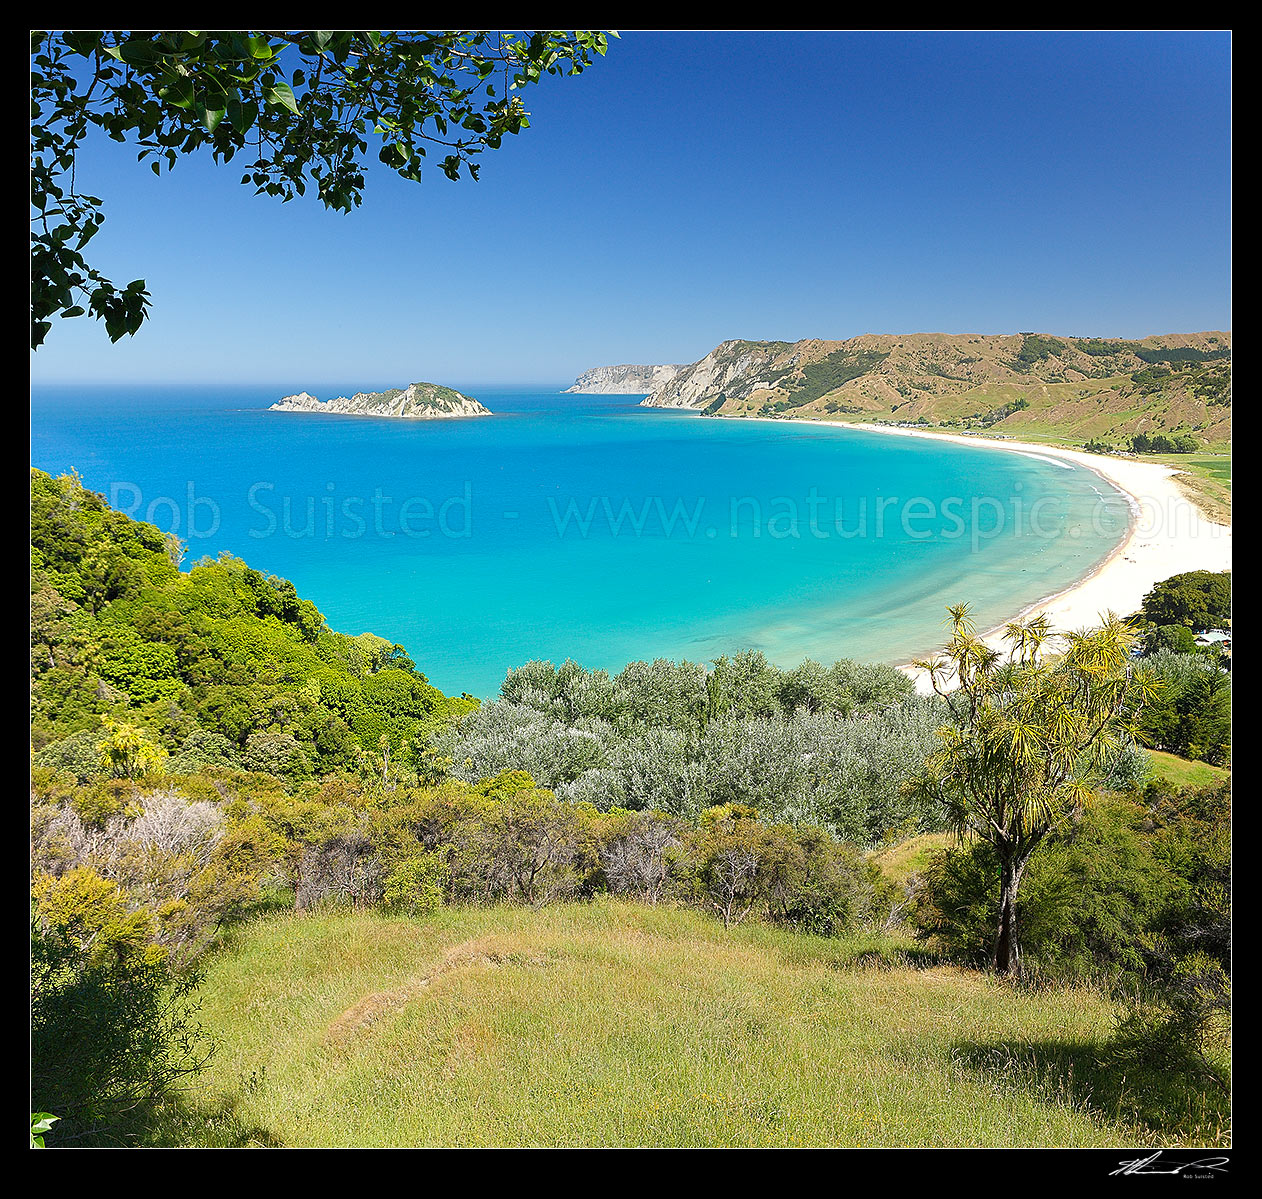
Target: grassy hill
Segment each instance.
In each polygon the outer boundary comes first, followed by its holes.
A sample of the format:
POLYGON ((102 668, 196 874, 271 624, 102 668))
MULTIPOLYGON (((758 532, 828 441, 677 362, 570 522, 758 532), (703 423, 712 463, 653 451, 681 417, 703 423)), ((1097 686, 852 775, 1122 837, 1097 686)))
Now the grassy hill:
POLYGON ((1165 780, 1177 787, 1188 786, 1210 786, 1229 778, 1230 770, 1226 767, 1216 766, 1204 761, 1194 761, 1180 757, 1174 754, 1156 750, 1149 750, 1154 777, 1165 780))
POLYGON ((1065 337, 1031 333, 1002 336, 929 334, 860 336, 846 341, 726 342, 651 397, 648 403, 700 408, 711 414, 810 417, 843 420, 881 420, 1086 442, 1093 439, 1120 444, 1136 433, 1190 434, 1208 449, 1226 449, 1231 437, 1231 335, 1223 331, 1150 337, 1138 341, 1065 337))
POLYGON ((1186 1116, 1178 1127, 1161 1126, 1134 1096, 1157 1100, 1153 1080, 1138 1084, 1096 1063, 1113 1028, 1113 1011, 1098 994, 1079 988, 1022 991, 980 973, 936 964, 910 942, 822 939, 753 924, 728 931, 699 913, 606 900, 576 906, 446 909, 420 921, 359 913, 273 916, 239 927, 210 962, 201 992, 203 1017, 221 1048, 185 1105, 168 1108, 152 1142, 196 1144, 351 1145, 1051 1145, 1062 1146, 1209 1143, 1223 1139, 1222 1116, 1193 1095, 1159 1097, 1186 1116))

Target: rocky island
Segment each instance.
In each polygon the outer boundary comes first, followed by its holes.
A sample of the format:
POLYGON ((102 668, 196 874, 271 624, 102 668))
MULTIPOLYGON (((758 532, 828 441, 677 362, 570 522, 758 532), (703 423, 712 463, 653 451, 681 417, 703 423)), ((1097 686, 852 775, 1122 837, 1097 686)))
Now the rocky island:
POLYGON ((448 387, 426 382, 416 382, 403 389, 390 389, 377 393, 360 392, 350 397, 338 397, 324 402, 305 392, 287 396, 270 406, 271 411, 318 413, 342 415, 412 419, 437 419, 488 416, 493 413, 477 400, 448 387))
POLYGON ((647 395, 665 387, 685 366, 669 365, 618 365, 598 367, 583 373, 565 393, 600 394, 642 394, 647 395))

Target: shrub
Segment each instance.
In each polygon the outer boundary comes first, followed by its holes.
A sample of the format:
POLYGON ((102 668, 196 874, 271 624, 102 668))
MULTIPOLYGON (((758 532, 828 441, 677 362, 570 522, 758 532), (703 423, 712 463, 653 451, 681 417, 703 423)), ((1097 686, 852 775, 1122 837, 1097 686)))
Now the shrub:
POLYGON ((1185 625, 1170 624, 1154 626, 1145 638, 1144 647, 1146 655, 1162 651, 1179 654, 1194 654, 1197 649, 1195 634, 1185 625))
POLYGON ((655 905, 668 890, 680 856, 680 823, 660 812, 615 812, 612 817, 617 823, 601 845, 600 860, 607 887, 612 894, 632 897, 655 905))
POLYGON ((1051 356, 1061 356, 1066 352, 1067 344, 1058 339, 1032 333, 1023 333, 1022 344, 1015 357, 1018 369, 1031 366, 1051 356))
POLYGON ((243 764, 248 771, 271 774, 283 778, 302 778, 310 775, 310 764, 297 739, 286 733, 259 732, 250 735, 246 742, 243 764))
POLYGON ((1231 1008, 1231 837, 1230 784, 1177 790, 1162 782, 1151 784, 1146 792, 1154 826, 1154 854, 1181 884, 1167 895, 1141 946, 1146 967, 1144 987, 1133 997, 1116 1045, 1121 1055, 1138 1057, 1165 1070, 1177 1069, 1207 1079, 1226 1092, 1231 1008))
POLYGON ((297 869, 297 884, 295 888, 295 905, 299 911, 326 905, 372 906, 383 898, 382 869, 375 841, 362 822, 341 830, 302 850, 297 869))
POLYGON ((432 852, 415 852, 395 862, 385 877, 382 890, 383 904, 390 909, 416 915, 428 914, 442 906, 449 881, 449 872, 444 851, 432 852))
POLYGON ((149 774, 160 774, 165 768, 166 752, 135 725, 103 718, 104 735, 98 746, 102 770, 112 777, 133 779, 149 774))
MULTIPOLYGON (((1154 855, 1150 838, 1144 832, 1145 810, 1129 800, 1108 799, 1088 808, 1077 822, 1052 834, 1026 867, 1016 914, 1029 963, 1037 973, 1066 978, 1136 975, 1144 965, 1138 942, 1177 882, 1154 855)), ((926 874, 911 917, 921 931, 954 957, 982 965, 993 946, 1000 874, 998 861, 989 843, 979 842, 937 853, 926 874)))
POLYGON ((31 946, 32 974, 32 1090, 38 1105, 61 1112, 69 1127, 85 1129, 110 1123, 129 1110, 167 1097, 183 1078, 198 1071, 207 1061, 211 1047, 196 1019, 196 1007, 191 997, 197 978, 173 971, 166 951, 154 942, 155 922, 152 913, 132 910, 122 889, 87 868, 78 868, 56 879, 46 876, 36 880, 31 946))
POLYGON ((185 739, 178 754, 170 760, 168 768, 172 774, 190 774, 209 767, 218 767, 228 769, 239 769, 242 765, 241 753, 234 743, 221 734, 201 729, 195 729, 185 739))
POLYGON ((705 680, 692 668, 667 669, 669 663, 639 664, 611 681, 592 684, 611 719, 582 713, 567 724, 562 711, 582 711, 578 702, 557 705, 559 680, 566 677, 571 696, 583 693, 583 671, 569 663, 559 672, 546 663, 532 663, 510 674, 502 690, 507 697, 469 714, 440 741, 436 751, 452 761, 452 775, 469 783, 516 768, 528 770, 535 780, 573 802, 587 802, 599 809, 659 810, 691 820, 707 807, 732 803, 756 808, 764 819, 820 825, 854 844, 875 845, 890 829, 912 823, 923 832, 941 825, 941 814, 907 793, 903 786, 931 751, 944 714, 940 700, 909 696, 910 681, 896 670, 841 661, 827 668, 810 661, 788 674, 770 666, 761 654, 751 652, 720 660, 705 680))
MULTIPOLYGON (((1094 978, 1124 984, 1121 993, 1131 997, 1131 1012, 1120 1044, 1165 1056, 1172 1062, 1189 1051, 1210 1070, 1223 1040, 1230 990, 1230 786, 1176 790, 1159 781, 1132 798, 1112 795, 1087 808, 1080 821, 1054 833, 1029 862, 1017 908, 1026 951, 1041 976, 1068 979, 1094 978)), ((989 845, 976 843, 936 854, 915 898, 912 919, 919 932, 956 958, 976 965, 985 962, 994 936, 993 920, 1000 868, 989 845)))
POLYGON ((104 772, 99 747, 100 733, 93 730, 83 730, 46 746, 34 755, 33 764, 38 767, 45 767, 68 774, 81 784, 100 777, 104 772))
POLYGON ((685 853, 679 864, 690 899, 714 912, 728 928, 754 914, 810 932, 833 936, 849 930, 875 910, 880 875, 851 848, 840 845, 821 829, 759 824, 751 810, 738 805, 724 805, 708 809, 685 840, 685 853))
POLYGON ((277 840, 256 815, 246 814, 230 820, 219 803, 204 799, 191 802, 172 788, 143 794, 130 787, 125 797, 110 797, 114 783, 75 794, 69 803, 42 808, 40 821, 32 821, 32 862, 39 873, 58 877, 85 867, 121 888, 133 906, 142 907, 156 918, 153 936, 177 962, 190 959, 203 947, 218 926, 259 898, 260 881, 280 854, 277 840))
POLYGON ((1189 655, 1158 651, 1146 659, 1149 667, 1162 684, 1161 690, 1141 713, 1138 725, 1139 733, 1145 744, 1195 760, 1204 760, 1217 765, 1230 761, 1231 737, 1231 680, 1212 660, 1202 654, 1189 655))

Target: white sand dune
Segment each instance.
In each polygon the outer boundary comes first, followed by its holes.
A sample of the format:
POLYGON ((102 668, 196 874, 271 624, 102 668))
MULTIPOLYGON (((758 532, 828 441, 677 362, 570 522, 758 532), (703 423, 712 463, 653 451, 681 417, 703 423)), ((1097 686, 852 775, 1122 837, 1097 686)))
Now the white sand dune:
MULTIPOLYGON (((1231 568, 1231 528, 1209 521, 1181 491, 1175 481, 1178 470, 1162 465, 1037 444, 875 425, 804 421, 899 436, 938 439, 970 446, 1074 463, 1090 469, 1129 499, 1133 515, 1128 536, 1107 560, 1066 590, 1037 601, 1012 617, 1026 618, 1045 613, 1056 631, 1074 631, 1094 626, 1106 611, 1127 615, 1138 609, 1145 594, 1158 582, 1175 574, 1195 570, 1223 571, 1231 568)), ((919 691, 931 690, 923 673, 908 665, 902 668, 916 680, 919 691)), ((995 646, 1002 645, 1002 627, 987 632, 986 641, 995 646)))

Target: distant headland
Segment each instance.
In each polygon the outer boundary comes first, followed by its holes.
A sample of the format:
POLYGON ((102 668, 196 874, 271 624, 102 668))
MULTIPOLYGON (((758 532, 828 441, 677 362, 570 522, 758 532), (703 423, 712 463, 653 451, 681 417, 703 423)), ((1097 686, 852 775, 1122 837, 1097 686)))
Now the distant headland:
POLYGON ((665 387, 684 369, 684 365, 618 365, 597 367, 580 375, 572 386, 566 389, 566 393, 601 394, 636 394, 647 395, 665 387))
POLYGON ((428 382, 414 382, 404 389, 390 389, 378 393, 360 392, 350 397, 338 397, 324 402, 305 392, 287 396, 270 406, 269 411, 302 412, 357 416, 415 419, 440 419, 488 416, 494 414, 477 400, 452 389, 428 382))
POLYGON ((869 422, 1008 436, 1033 436, 1115 449, 1128 447, 1140 434, 1219 453, 1230 449, 1232 408, 1232 337, 1229 331, 1205 331, 1130 339, 1027 333, 1001 335, 936 333, 865 335, 843 340, 725 341, 696 363, 681 367, 608 366, 586 371, 569 391, 640 392, 644 407, 695 410, 707 415, 817 419, 845 422, 869 422))

